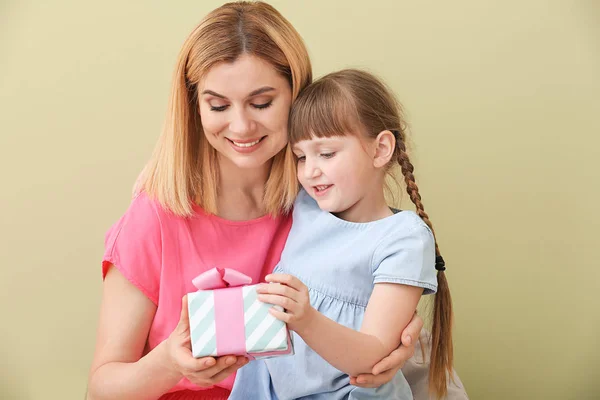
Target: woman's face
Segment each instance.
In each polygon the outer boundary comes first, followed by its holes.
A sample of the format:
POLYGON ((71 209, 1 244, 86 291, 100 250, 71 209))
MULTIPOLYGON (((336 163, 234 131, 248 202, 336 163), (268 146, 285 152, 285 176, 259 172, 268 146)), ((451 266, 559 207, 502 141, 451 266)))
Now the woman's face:
POLYGON ((209 143, 224 157, 240 168, 255 168, 267 165, 270 160, 287 145, 287 127, 292 95, 289 83, 270 63, 251 55, 242 55, 232 63, 220 63, 211 68, 198 86, 199 108, 204 133, 209 143))

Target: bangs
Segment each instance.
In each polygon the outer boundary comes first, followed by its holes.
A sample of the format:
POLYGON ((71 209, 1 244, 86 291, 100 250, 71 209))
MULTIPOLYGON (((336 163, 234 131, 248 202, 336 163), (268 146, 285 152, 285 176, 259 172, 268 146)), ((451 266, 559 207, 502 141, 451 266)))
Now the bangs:
POLYGON ((316 138, 323 138, 353 134, 357 133, 361 122, 357 120, 357 108, 352 95, 335 81, 324 78, 310 85, 302 91, 292 106, 289 121, 289 140, 292 145, 300 141, 316 138))

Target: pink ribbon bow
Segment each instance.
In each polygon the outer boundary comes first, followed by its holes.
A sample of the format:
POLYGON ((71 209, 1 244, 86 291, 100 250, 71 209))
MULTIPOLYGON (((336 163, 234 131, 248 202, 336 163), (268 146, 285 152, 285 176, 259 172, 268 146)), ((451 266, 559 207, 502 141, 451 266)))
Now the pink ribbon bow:
POLYGON ((193 285, 200 290, 210 290, 230 287, 243 286, 252 283, 252 279, 248 276, 238 271, 232 269, 215 267, 202 273, 192 280, 193 285))

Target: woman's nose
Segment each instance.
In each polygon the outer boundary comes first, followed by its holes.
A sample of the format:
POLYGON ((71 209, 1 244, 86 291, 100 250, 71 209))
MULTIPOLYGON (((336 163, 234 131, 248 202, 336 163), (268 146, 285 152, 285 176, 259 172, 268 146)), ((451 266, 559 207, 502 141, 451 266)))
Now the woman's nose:
POLYGON ((229 126, 230 131, 235 134, 244 135, 253 131, 254 129, 255 123, 245 110, 239 108, 232 113, 232 119, 229 126))

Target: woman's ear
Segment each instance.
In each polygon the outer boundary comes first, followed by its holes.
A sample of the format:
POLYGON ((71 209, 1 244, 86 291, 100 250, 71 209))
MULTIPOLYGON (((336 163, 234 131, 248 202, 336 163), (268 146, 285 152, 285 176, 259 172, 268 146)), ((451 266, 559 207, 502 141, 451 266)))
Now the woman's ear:
POLYGON ((386 166, 391 159, 394 153, 396 146, 396 140, 394 134, 388 130, 384 130, 378 134, 375 140, 375 152, 373 162, 374 167, 379 168, 386 166))

